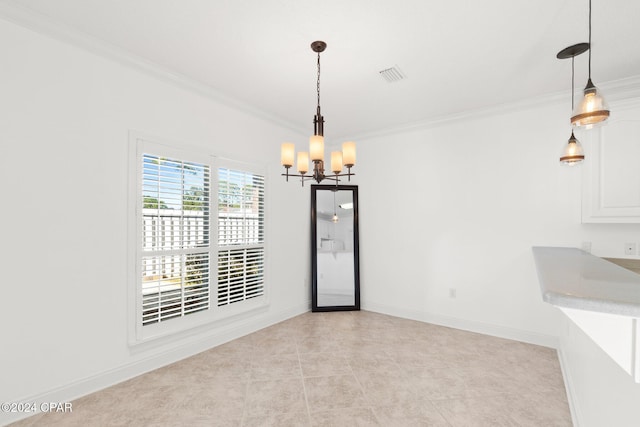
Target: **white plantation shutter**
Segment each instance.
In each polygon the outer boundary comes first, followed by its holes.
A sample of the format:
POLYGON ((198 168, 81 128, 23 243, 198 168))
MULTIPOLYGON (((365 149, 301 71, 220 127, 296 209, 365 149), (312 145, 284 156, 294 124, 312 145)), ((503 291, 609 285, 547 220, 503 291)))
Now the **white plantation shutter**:
POLYGON ((136 258, 130 271, 135 275, 135 286, 130 289, 131 303, 130 310, 136 321, 130 328, 134 344, 162 337, 167 337, 198 326, 249 311, 266 304, 265 293, 265 178, 252 165, 216 158, 209 154, 172 146, 170 142, 157 142, 133 133, 129 152, 136 159, 129 168, 136 178, 131 184, 130 203, 136 207, 135 218, 130 224, 131 246, 135 245, 136 258))
POLYGON ((218 168, 218 290, 217 294, 218 306, 227 305, 264 295, 264 177, 253 173, 225 168, 218 168))
POLYGON ((149 154, 142 154, 142 254, 141 262, 142 324, 147 325, 186 315, 209 308, 210 294, 210 166, 202 164, 161 157, 149 154))
POLYGON ((220 250, 218 253, 218 306, 221 306, 249 299, 264 294, 264 248, 260 247, 255 248, 220 250))

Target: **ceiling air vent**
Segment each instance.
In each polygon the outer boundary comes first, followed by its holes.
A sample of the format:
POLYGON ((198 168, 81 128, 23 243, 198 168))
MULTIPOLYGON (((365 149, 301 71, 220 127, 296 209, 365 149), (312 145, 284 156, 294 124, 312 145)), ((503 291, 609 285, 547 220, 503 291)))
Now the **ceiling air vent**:
POLYGON ((399 81, 405 79, 405 77, 402 73, 396 66, 389 68, 380 71, 379 73, 387 82, 391 83, 399 81))

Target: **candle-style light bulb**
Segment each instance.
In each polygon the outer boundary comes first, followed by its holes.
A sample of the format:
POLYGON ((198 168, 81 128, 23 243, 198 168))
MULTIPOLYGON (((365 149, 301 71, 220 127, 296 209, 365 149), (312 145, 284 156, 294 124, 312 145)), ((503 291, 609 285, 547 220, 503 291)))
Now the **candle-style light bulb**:
POLYGON ((295 144, 286 142, 281 144, 281 163, 284 167, 288 168, 293 166, 295 150, 295 144))
POLYGON ((309 153, 307 152, 299 152, 297 158, 297 164, 298 172, 303 175, 307 173, 309 169, 309 153))
POLYGON ((350 141, 342 143, 342 149, 343 165, 349 168, 354 166, 356 162, 356 146, 355 142, 350 141))
POLYGON ((342 171, 343 163, 343 159, 342 152, 338 151, 333 151, 335 152, 331 152, 331 169, 333 173, 338 174, 342 171))

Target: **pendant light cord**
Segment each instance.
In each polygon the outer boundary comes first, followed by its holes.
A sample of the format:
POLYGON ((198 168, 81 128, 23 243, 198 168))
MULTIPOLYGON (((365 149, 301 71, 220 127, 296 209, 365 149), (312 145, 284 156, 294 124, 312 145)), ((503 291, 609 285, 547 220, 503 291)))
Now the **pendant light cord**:
POLYGON ((576 55, 572 56, 572 71, 571 90, 571 109, 572 113, 574 109, 574 87, 575 83, 574 82, 575 78, 574 69, 575 56, 576 55))
POLYGON ((591 54, 592 50, 591 31, 591 19, 592 11, 591 13, 592 7, 591 0, 589 0, 589 22, 588 26, 589 36, 589 54, 588 67, 588 71, 589 81, 591 78, 591 54))

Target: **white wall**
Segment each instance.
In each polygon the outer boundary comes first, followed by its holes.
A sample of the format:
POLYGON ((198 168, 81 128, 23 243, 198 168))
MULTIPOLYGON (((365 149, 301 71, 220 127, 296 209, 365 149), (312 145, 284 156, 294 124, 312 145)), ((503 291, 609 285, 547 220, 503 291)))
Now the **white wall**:
POLYGON ((303 135, 241 112, 150 75, 4 21, 0 20, 0 50, 3 56, 0 71, 0 177, 2 184, 2 205, 0 216, 2 243, 2 294, 0 301, 1 348, 0 353, 0 402, 30 401, 40 397, 65 400, 182 357, 308 309, 310 300, 308 280, 308 191, 280 177, 278 144, 285 139, 305 139, 303 135), (128 177, 128 132, 132 129, 233 159, 258 163, 268 170, 267 216, 267 283, 270 301, 269 309, 251 317, 204 329, 178 343, 132 351, 127 344, 127 268, 128 262, 127 221, 132 212, 127 205, 128 177))
POLYGON ((640 240, 640 224, 580 224, 581 168, 560 167, 558 156, 570 133, 566 104, 559 104, 467 118, 431 127, 359 140, 358 164, 360 204, 361 292, 362 308, 550 346, 558 346, 561 336, 564 374, 576 380, 569 382, 571 403, 583 426, 637 426, 640 387, 580 331, 573 327, 569 337, 563 330, 565 318, 558 310, 542 301, 531 250, 532 246, 580 246, 585 241, 592 241, 592 254, 624 258, 623 242, 640 240), (449 297, 449 288, 456 288, 456 299, 449 297))
POLYGON ((557 159, 570 134, 566 101, 524 109, 512 108, 485 116, 470 116, 429 127, 359 140, 358 167, 360 190, 361 282, 363 308, 549 345, 557 344, 559 313, 549 305, 542 302, 531 251, 532 245, 580 247, 583 241, 591 241, 594 255, 623 257, 623 242, 640 240, 640 224, 580 225, 581 169, 561 166, 557 159), (457 298, 449 298, 450 287, 456 290, 457 298))

